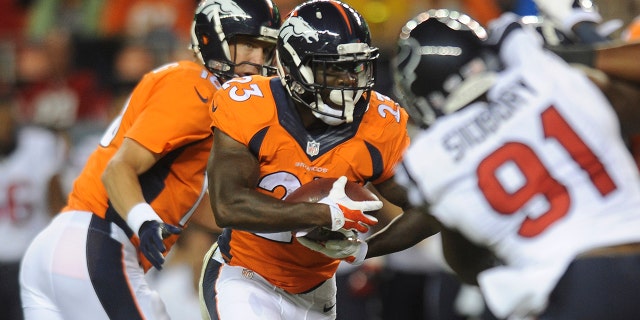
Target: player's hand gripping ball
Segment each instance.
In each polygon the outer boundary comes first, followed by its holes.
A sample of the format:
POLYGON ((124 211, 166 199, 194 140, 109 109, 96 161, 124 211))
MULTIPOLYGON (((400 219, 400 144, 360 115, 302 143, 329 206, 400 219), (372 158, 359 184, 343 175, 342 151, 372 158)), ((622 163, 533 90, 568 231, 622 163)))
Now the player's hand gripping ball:
MULTIPOLYGON (((286 197, 285 201, 293 203, 302 202, 316 202, 328 196, 337 178, 319 178, 303 185, 286 197)), ((333 231, 328 228, 322 227, 316 227, 309 231, 304 237, 316 241, 321 242, 329 240, 343 240, 350 236, 355 236, 355 232, 345 230, 333 231)), ((345 192, 348 197, 355 201, 365 201, 372 200, 377 201, 378 199, 375 194, 368 189, 354 182, 348 181, 345 186, 345 192)))

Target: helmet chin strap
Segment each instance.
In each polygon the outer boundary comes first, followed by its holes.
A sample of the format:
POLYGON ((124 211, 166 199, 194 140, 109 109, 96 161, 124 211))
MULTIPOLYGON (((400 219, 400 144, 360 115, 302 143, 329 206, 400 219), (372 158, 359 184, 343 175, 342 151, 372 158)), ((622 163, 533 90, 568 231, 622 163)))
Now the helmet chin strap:
POLYGON ((314 101, 311 105, 313 111, 312 112, 314 116, 330 126, 336 126, 344 123, 346 121, 340 118, 341 116, 341 111, 333 109, 327 105, 321 102, 319 105, 314 101))
POLYGON ((343 111, 334 109, 325 104, 319 96, 317 101, 321 103, 313 102, 311 105, 313 111, 313 115, 328 125, 335 126, 345 123, 349 123, 353 122, 353 113, 355 105, 353 98, 349 95, 343 95, 342 90, 333 90, 330 92, 329 99, 335 104, 344 106, 344 112, 345 119, 342 119, 343 111))

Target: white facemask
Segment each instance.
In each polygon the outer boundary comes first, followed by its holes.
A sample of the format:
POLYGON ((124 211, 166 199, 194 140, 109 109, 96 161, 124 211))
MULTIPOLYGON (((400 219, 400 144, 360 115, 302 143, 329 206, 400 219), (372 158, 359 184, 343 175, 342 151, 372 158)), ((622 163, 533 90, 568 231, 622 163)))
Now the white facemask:
POLYGON ((313 108, 325 114, 320 113, 313 111, 313 115, 325 123, 332 126, 336 126, 346 122, 350 124, 353 120, 353 113, 355 106, 353 98, 350 94, 345 94, 344 99, 341 90, 332 90, 330 93, 329 98, 335 105, 343 105, 343 101, 345 108, 344 113, 346 120, 336 118, 342 116, 342 111, 334 109, 323 103, 320 97, 317 99, 322 103, 317 106, 315 102, 311 104, 313 108), (333 115, 336 117, 326 115, 326 114, 333 115))

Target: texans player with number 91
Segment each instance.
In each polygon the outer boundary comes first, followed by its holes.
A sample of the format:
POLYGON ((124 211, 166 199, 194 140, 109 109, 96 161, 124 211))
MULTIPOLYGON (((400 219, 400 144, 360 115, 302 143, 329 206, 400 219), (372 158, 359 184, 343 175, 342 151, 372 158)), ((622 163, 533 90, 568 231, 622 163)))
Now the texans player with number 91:
MULTIPOLYGON (((394 64, 397 86, 413 121, 425 128, 414 139, 396 173, 397 181, 406 186, 412 203, 429 204, 428 212, 442 223, 443 248, 448 262, 466 281, 479 284, 490 310, 500 319, 636 319, 640 318, 640 209, 640 180, 638 170, 621 138, 618 118, 605 97, 584 75, 542 47, 537 34, 518 23, 518 17, 507 13, 492 22, 490 35, 467 15, 447 10, 430 10, 407 23, 401 35, 394 64)), ((370 255, 387 253, 390 241, 414 235, 392 223, 385 231, 369 241, 370 255)))
POLYGON ((320 244, 307 247, 297 239, 300 230, 323 227, 353 235, 353 230, 364 232, 377 221, 365 212, 381 209, 382 201, 355 201, 347 197, 344 191, 346 180, 361 184, 372 183, 383 197, 405 209, 409 200, 393 178, 394 168, 409 144, 406 112, 389 98, 372 90, 378 49, 372 47, 368 26, 359 13, 344 3, 332 0, 312 0, 299 5, 286 18, 279 32, 276 47, 278 77, 249 76, 230 80, 216 93, 211 114, 214 142, 208 168, 210 197, 217 224, 225 229, 210 252, 203 270, 202 293, 211 319, 304 319, 336 319, 336 303, 335 272, 341 260, 357 264, 362 262, 366 253, 366 244, 355 237, 324 246, 320 244), (315 203, 291 203, 282 201, 298 187, 317 178, 338 178, 328 196, 315 203))

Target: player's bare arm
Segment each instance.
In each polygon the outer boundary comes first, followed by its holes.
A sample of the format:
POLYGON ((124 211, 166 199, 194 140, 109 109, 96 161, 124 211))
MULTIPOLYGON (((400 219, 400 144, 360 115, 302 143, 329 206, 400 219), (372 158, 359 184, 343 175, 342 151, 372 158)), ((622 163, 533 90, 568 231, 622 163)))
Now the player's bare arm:
POLYGON ((220 234, 222 230, 217 224, 213 213, 211 208, 210 199, 207 191, 207 195, 203 197, 191 218, 189 222, 189 226, 195 225, 199 228, 205 230, 210 233, 216 234, 220 234))
POLYGON ((110 201, 119 214, 125 219, 127 214, 134 205, 145 202, 142 194, 142 190, 138 178, 139 175, 145 172, 155 164, 162 156, 155 154, 138 143, 134 140, 125 138, 120 148, 109 162, 104 171, 101 178, 109 196, 110 201))
POLYGON ((457 231, 444 227, 441 230, 443 253, 448 264, 463 282, 477 286, 477 275, 483 271, 501 264, 499 260, 488 248, 479 246, 470 241, 457 231))
POLYGON ((207 169, 209 182, 210 198, 213 212, 218 226, 257 232, 276 232, 310 228, 317 226, 331 227, 331 216, 329 206, 321 204, 303 203, 288 203, 261 193, 255 190, 258 181, 259 165, 257 160, 244 145, 236 141, 220 130, 214 130, 214 142, 207 169))
POLYGON ((395 219, 384 229, 368 238, 367 241, 369 247, 366 258, 370 258, 388 254, 406 249, 435 234, 440 230, 438 222, 430 215, 423 212, 429 209, 423 208, 415 207, 404 212, 395 219))
POLYGON ((596 51, 594 66, 611 76, 630 81, 636 84, 640 84, 640 65, 637 63, 633 63, 637 58, 640 51, 640 40, 639 42, 627 43, 608 44, 596 49, 596 51))
POLYGON ((633 63, 640 52, 640 42, 627 43, 621 42, 613 42, 604 44, 592 45, 557 46, 548 48, 568 62, 582 64, 605 73, 607 76, 626 81, 635 84, 640 84, 640 68, 637 63, 633 63))
POLYGON ((406 191, 392 178, 375 186, 378 191, 388 200, 398 206, 404 208, 404 212, 398 216, 386 227, 379 232, 367 239, 368 247, 367 258, 383 255, 398 251, 404 250, 433 235, 440 231, 440 225, 435 218, 424 212, 428 212, 428 206, 418 207, 412 207, 408 202, 406 191))

